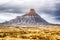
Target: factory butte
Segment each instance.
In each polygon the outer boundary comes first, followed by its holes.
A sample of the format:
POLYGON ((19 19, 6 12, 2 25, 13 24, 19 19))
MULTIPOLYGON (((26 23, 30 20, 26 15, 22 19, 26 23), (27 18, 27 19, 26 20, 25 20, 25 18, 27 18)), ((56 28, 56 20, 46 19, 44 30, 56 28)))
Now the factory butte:
POLYGON ((10 25, 15 26, 34 26, 47 25, 51 25, 49 23, 42 18, 41 18, 40 14, 39 16, 38 13, 34 10, 36 9, 31 9, 23 15, 21 16, 17 16, 16 18, 9 21, 7 21, 1 24, 8 25, 9 25, 12 26, 10 25))

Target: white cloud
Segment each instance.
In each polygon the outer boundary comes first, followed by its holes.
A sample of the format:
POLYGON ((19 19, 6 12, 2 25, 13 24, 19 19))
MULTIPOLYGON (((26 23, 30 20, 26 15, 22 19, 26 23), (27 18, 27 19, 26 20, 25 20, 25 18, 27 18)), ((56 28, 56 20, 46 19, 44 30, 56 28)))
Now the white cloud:
POLYGON ((21 16, 23 14, 19 14, 9 13, 1 13, 0 16, 0 22, 8 21, 12 19, 16 18, 16 16, 21 16))
POLYGON ((40 16, 45 20, 50 23, 54 23, 56 21, 52 18, 53 16, 43 13, 41 13, 40 16))
POLYGON ((0 5, 3 4, 4 4, 10 1, 11 0, 0 0, 0 5))
POLYGON ((18 6, 16 5, 22 6, 20 5, 25 6, 31 8, 35 8, 39 7, 50 6, 48 7, 53 6, 53 4, 57 1, 55 0, 0 0, 1 5, 2 4, 6 3, 13 6, 15 5, 18 6))

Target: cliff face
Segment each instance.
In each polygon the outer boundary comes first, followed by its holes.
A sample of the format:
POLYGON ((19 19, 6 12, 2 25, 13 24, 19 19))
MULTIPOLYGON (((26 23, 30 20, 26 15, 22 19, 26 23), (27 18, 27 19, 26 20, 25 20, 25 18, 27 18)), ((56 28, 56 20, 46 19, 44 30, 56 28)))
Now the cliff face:
POLYGON ((4 24, 13 25, 47 25, 49 23, 47 22, 42 18, 38 15, 34 9, 30 9, 30 11, 25 14, 21 16, 17 16, 16 18, 4 23, 4 24))

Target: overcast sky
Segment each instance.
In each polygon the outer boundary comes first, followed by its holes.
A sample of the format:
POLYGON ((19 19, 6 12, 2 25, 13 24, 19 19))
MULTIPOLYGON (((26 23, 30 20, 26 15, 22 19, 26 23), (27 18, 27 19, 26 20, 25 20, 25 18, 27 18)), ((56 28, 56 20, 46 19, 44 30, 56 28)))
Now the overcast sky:
POLYGON ((3 21, 8 21, 15 18, 16 16, 20 16, 24 14, 25 14, 25 11, 26 13, 29 9, 34 8, 39 15, 47 21, 47 22, 56 24, 60 24, 60 0, 0 0, 0 23, 5 22, 3 21))

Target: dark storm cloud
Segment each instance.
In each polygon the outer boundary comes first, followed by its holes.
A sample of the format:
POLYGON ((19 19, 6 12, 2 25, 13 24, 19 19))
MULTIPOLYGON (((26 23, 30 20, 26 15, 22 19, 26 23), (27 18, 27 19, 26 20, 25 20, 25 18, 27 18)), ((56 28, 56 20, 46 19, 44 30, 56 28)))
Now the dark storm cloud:
POLYGON ((4 5, 0 5, 0 13, 23 13, 25 11, 21 11, 25 9, 22 7, 15 6, 11 6, 7 5, 8 6, 4 5))
POLYGON ((47 8, 43 10, 43 12, 52 16, 53 16, 53 19, 57 20, 55 21, 60 21, 60 3, 56 3, 53 8, 47 8))
POLYGON ((55 16, 57 21, 60 21, 60 3, 57 3, 55 6, 56 9, 53 14, 55 15, 53 16, 55 16))
POLYGON ((55 14, 56 12, 55 16, 60 16, 60 2, 58 5, 57 3, 55 7, 56 9, 55 14))

